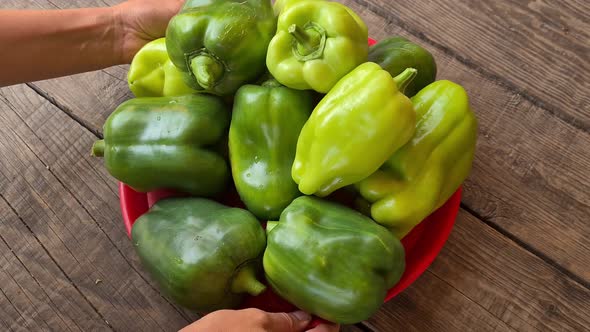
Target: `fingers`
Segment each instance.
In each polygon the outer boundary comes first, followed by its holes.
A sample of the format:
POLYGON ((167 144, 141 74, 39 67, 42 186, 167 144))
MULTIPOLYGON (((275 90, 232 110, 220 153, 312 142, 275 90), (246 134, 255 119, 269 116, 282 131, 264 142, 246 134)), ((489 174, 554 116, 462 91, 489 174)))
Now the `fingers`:
POLYGON ((266 313, 268 319, 263 326, 265 330, 272 331, 297 332, 304 331, 306 326, 310 323, 311 319, 310 315, 302 311, 297 311, 290 313, 266 313))
MULTIPOLYGON (((282 332, 303 332, 311 321, 311 316, 304 312, 300 311, 289 313, 271 313, 253 308, 239 310, 220 310, 209 314, 197 321, 181 330, 180 332, 197 332, 224 331, 228 332, 251 331, 282 332)), ((317 330, 312 331, 327 332, 335 332, 339 329, 317 330)))
POLYGON ((310 332, 338 332, 340 329, 340 325, 338 324, 329 324, 323 323, 310 330, 307 331, 310 332))

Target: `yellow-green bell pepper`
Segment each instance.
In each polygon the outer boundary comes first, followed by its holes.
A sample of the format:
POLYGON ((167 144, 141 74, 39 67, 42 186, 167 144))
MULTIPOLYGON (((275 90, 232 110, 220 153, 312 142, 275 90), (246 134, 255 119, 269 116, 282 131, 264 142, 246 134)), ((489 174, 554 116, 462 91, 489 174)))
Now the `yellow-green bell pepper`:
POLYGON ((273 9, 275 16, 279 16, 282 11, 286 8, 296 3, 303 1, 324 1, 322 0, 277 0, 274 2, 273 9))
POLYGON ((450 81, 442 80, 428 85, 411 99, 418 118, 414 137, 400 149, 376 172, 356 185, 363 198, 371 203, 371 215, 374 220, 387 227, 399 238, 403 237, 425 218, 448 200, 470 173, 477 139, 477 120, 470 107, 467 93, 461 86, 450 81))
POLYGON ((169 57, 167 51, 165 38, 159 38, 148 43, 137 52, 132 61, 128 73, 128 85, 132 93, 137 97, 150 97, 179 96, 198 92, 191 88, 185 83, 182 72, 174 66, 169 57))
POLYGON ((267 67, 274 78, 282 84, 292 89, 305 90, 314 90, 321 93, 326 93, 345 75, 363 62, 367 61, 368 53, 368 31, 364 22, 349 8, 337 2, 310 0, 293 1, 283 8, 278 18, 277 32, 269 44, 266 61, 267 67))
POLYGON ((359 66, 340 80, 318 104, 305 124, 299 136, 294 163, 292 169, 292 176, 302 193, 309 195, 325 196, 340 188, 358 182, 375 172, 391 155, 411 138, 415 129, 416 116, 409 98, 402 93, 406 85, 412 80, 416 73, 415 69, 410 68, 394 78, 375 63, 368 62, 359 66))

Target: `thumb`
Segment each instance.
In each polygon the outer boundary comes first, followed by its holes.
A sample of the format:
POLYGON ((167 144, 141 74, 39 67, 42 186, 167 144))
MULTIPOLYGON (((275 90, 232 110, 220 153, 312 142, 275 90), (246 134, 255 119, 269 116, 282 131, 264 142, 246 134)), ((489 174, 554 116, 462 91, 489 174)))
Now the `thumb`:
POLYGON ((297 311, 290 313, 269 313, 269 318, 267 326, 264 327, 270 331, 293 332, 297 332, 304 331, 306 327, 307 327, 311 320, 311 315, 305 312, 301 311, 297 311))

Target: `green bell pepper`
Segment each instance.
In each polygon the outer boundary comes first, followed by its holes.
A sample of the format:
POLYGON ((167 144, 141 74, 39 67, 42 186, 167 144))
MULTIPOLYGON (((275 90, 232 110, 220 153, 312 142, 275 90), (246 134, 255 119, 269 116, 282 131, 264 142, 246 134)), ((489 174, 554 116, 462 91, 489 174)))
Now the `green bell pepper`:
POLYGON ((104 158, 105 166, 112 176, 140 192, 146 192, 163 188, 177 190, 200 196, 211 196, 222 192, 230 175, 226 161, 214 150, 214 145, 223 140, 229 126, 229 111, 223 102, 217 97, 203 94, 173 97, 151 97, 131 99, 123 103, 109 116, 104 125, 104 140, 99 140, 92 146, 92 155, 104 158))
POLYGON ((435 60, 431 53, 419 45, 414 43, 403 37, 391 37, 381 41, 370 47, 369 53, 368 57, 369 61, 379 64, 382 68, 386 70, 393 76, 398 75, 407 68, 416 68, 417 74, 411 83, 406 87, 405 94, 410 97, 413 96, 426 86, 435 81, 437 72, 437 68, 435 60))
POLYGON ((336 2, 307 0, 295 2, 284 9, 279 16, 276 36, 270 41, 266 62, 269 71, 280 83, 290 88, 303 90, 312 89, 321 93, 326 93, 345 75, 359 65, 367 60, 368 50, 368 31, 364 22, 349 8, 336 2))
POLYGON ((417 224, 447 201, 469 174, 474 156, 477 138, 477 120, 469 105, 468 95, 462 87, 452 82, 443 80, 432 83, 418 93, 412 100, 418 119, 415 136, 391 157, 380 170, 356 184, 362 196, 371 203, 371 215, 374 220, 391 229, 400 239, 412 230, 417 224))
POLYGON ((264 72, 267 47, 276 30, 276 22, 270 0, 220 0, 211 2, 199 1, 191 5, 187 4, 169 23, 166 34, 166 42, 169 56, 174 65, 180 69, 191 87, 218 95, 231 95, 243 84, 256 78, 264 72))
POLYGON ((267 245, 263 258, 263 266, 268 283, 276 293, 299 308, 327 320, 343 324, 357 323, 368 318, 377 311, 383 302, 388 290, 398 282, 405 270, 405 253, 402 244, 385 228, 374 222, 369 218, 349 208, 309 196, 303 196, 294 200, 281 214, 280 222, 267 222, 267 245))
POLYGON ((275 16, 279 16, 282 11, 286 8, 296 3, 303 1, 323 1, 321 0, 276 0, 273 5, 273 9, 275 16))
POLYGON ((185 0, 183 5, 181 9, 181 11, 188 8, 200 7, 204 6, 208 6, 214 3, 217 0, 185 0))
POLYGON ((173 65, 168 56, 165 38, 161 38, 152 41, 143 46, 134 57, 131 63, 128 73, 128 84, 131 91, 135 97, 148 97, 177 96, 196 93, 197 91, 191 88, 185 83, 183 74, 173 65))
POLYGON ((246 295, 258 295, 267 287, 256 279, 256 273, 262 274, 261 259, 266 243, 265 232, 255 217, 246 210, 227 207, 211 200, 199 198, 169 198, 157 202, 149 211, 137 219, 132 228, 132 238, 135 249, 143 266, 157 283, 162 293, 178 304, 191 310, 210 311, 226 308, 236 308, 246 295))
POLYGON ((392 154, 412 137, 415 129, 415 113, 410 100, 401 92, 417 72, 410 68, 394 78, 375 63, 368 62, 361 65, 341 79, 327 95, 321 100, 304 126, 298 140, 296 154, 292 170, 292 176, 302 193, 309 195, 325 196, 337 189, 360 181, 375 172, 392 154))
POLYGON ((230 158, 233 177, 237 191, 248 209, 261 219, 278 218, 282 210, 295 198, 301 194, 291 176, 291 169, 295 155, 296 146, 300 131, 313 109, 312 96, 309 91, 292 90, 279 84, 274 80, 270 80, 260 85, 246 85, 241 87, 236 94, 229 133, 230 158))

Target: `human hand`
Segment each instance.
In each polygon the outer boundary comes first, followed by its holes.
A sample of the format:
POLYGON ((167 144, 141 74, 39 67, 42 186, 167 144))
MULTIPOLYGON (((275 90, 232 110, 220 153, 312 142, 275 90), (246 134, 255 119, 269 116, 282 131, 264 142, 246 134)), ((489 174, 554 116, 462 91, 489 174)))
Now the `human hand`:
MULTIPOLYGON (((179 331, 180 332, 234 332, 232 331, 260 332, 264 331, 271 332, 303 332, 311 320, 311 316, 301 311, 290 313, 271 313, 256 309, 250 308, 241 310, 222 310, 216 311, 205 316, 199 320, 179 331)), ((339 325, 335 324, 321 324, 307 331, 312 332, 339 332, 339 325)))
POLYGON ((184 1, 182 0, 128 0, 113 7, 116 19, 116 29, 118 30, 120 50, 123 63, 130 63, 133 57, 141 47, 150 41, 165 36, 166 29, 169 21, 180 9, 184 1))

